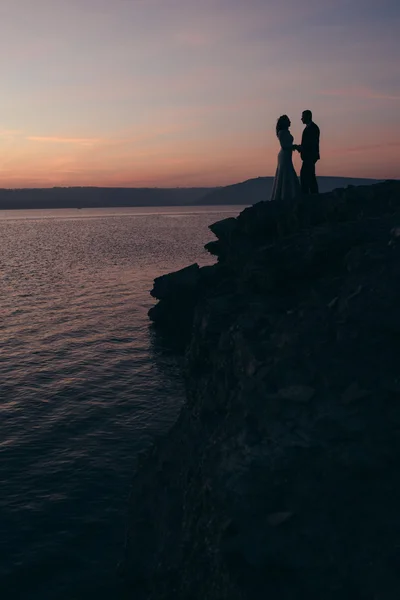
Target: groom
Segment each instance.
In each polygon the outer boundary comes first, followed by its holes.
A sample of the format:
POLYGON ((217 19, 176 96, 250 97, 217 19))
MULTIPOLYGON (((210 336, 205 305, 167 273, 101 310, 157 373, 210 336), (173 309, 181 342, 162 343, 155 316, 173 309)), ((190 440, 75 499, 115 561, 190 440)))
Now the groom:
POLYGON ((301 146, 294 146, 300 153, 303 162, 300 174, 301 190, 303 194, 317 194, 319 193, 315 170, 315 164, 320 158, 319 147, 320 131, 318 126, 312 121, 312 112, 309 110, 304 110, 302 114, 301 121, 305 124, 305 128, 303 132, 301 146))

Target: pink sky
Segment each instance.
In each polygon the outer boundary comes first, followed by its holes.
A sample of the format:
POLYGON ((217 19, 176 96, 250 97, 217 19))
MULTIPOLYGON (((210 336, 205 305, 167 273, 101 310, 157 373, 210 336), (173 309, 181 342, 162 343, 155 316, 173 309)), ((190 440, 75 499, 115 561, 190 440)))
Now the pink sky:
POLYGON ((400 11, 397 0, 320 0, 88 0, 14 0, 0 7, 0 61, 3 89, 0 98, 0 187, 15 187, 67 185, 130 186, 203 186, 224 185, 250 178, 274 174, 278 147, 274 131, 277 116, 286 112, 292 119, 292 132, 299 143, 303 125, 300 121, 302 109, 311 108, 321 129, 321 160, 317 167, 320 175, 386 178, 400 178, 400 37, 400 11))

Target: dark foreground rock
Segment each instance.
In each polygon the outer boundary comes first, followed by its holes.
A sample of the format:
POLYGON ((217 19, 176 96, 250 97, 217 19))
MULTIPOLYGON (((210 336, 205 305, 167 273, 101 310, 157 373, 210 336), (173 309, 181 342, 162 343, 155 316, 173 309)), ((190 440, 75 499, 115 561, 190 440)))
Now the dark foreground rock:
MULTIPOLYGON (((341 190, 284 207, 266 203, 247 209, 234 221, 212 227, 218 238, 211 247, 220 260, 209 276, 199 276, 186 322, 190 336, 186 357, 187 401, 173 430, 142 457, 133 483, 128 534, 122 570, 128 597, 165 600, 337 599, 389 600, 400 597, 400 479, 398 473, 400 447, 400 182, 388 182, 374 186, 341 190)), ((157 293, 163 302, 174 297, 172 290, 157 293)))

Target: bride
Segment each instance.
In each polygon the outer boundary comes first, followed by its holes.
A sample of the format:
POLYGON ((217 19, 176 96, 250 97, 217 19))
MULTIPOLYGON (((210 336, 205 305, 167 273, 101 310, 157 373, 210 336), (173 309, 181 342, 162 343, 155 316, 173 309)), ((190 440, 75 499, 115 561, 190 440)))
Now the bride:
POLYGON ((292 144, 294 139, 289 130, 291 123, 288 115, 283 115, 277 120, 276 133, 280 143, 281 149, 278 155, 278 163, 270 200, 290 200, 296 198, 300 193, 300 186, 298 178, 292 162, 292 152, 297 149, 297 146, 292 144))

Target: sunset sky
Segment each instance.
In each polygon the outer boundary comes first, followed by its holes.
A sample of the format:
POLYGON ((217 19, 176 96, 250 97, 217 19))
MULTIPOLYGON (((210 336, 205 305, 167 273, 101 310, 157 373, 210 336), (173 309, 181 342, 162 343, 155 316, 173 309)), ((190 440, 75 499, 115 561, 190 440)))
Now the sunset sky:
POLYGON ((301 111, 310 107, 321 130, 321 160, 317 167, 320 175, 390 178, 400 178, 400 0, 4 0, 0 7, 0 54, 1 76, 0 113, 0 187, 26 187, 64 185, 133 186, 202 186, 223 185, 274 173, 278 148, 274 130, 277 117, 286 112, 292 119, 292 132, 299 143, 302 129, 301 111))

